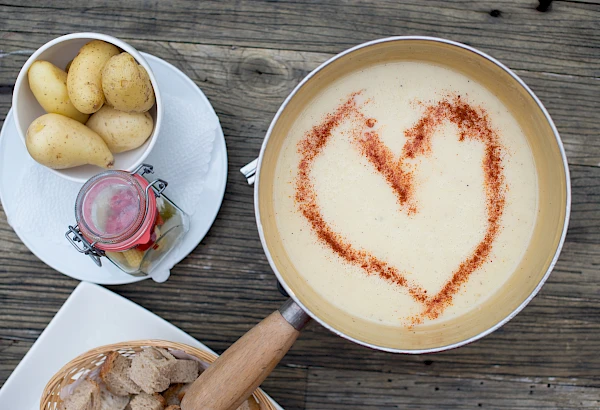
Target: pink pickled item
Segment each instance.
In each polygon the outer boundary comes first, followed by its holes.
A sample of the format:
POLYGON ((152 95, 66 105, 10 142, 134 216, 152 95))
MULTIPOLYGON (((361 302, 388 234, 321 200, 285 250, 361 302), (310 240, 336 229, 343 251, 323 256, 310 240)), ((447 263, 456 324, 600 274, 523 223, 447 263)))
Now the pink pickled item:
POLYGON ((122 171, 108 171, 89 180, 79 193, 76 204, 76 213, 78 224, 84 237, 97 248, 106 251, 124 251, 140 245, 146 245, 151 240, 157 215, 156 202, 156 197, 153 189, 148 188, 149 183, 141 176, 137 174, 133 175, 122 171))

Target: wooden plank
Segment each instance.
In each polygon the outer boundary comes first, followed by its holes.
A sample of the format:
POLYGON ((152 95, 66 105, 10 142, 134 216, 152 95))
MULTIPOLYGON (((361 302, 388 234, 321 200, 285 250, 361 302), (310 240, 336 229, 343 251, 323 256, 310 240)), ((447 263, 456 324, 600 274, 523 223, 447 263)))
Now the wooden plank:
POLYGON ((379 409, 377 410, 438 408, 451 409, 465 409, 482 408, 519 410, 540 409, 597 409, 600 404, 600 388, 575 386, 567 383, 557 383, 551 378, 533 379, 525 378, 517 381, 505 380, 483 380, 479 379, 438 377, 433 370, 418 376, 401 374, 389 375, 376 372, 359 371, 351 372, 328 369, 310 369, 308 381, 309 396, 307 397, 306 410, 335 408, 354 409, 379 409))
POLYGON ((234 2, 180 0, 176 3, 140 0, 128 2, 113 0, 94 2, 93 6, 73 0, 50 6, 47 2, 11 0, 0 6, 3 22, 0 33, 41 33, 50 36, 92 29, 128 39, 165 40, 169 41, 336 53, 355 44, 392 35, 424 35, 444 37, 476 46, 502 60, 513 68, 575 75, 600 76, 600 68, 596 63, 600 41, 600 32, 596 29, 600 11, 596 5, 583 3, 554 2, 548 12, 538 12, 536 2, 526 0, 494 1, 457 1, 450 4, 444 1, 394 1, 366 2, 358 0, 322 3, 308 0, 300 2, 238 1, 234 2), (491 12, 499 9, 500 14, 491 12))
POLYGON ((261 387, 283 407, 287 410, 302 409, 306 408, 305 399, 307 388, 308 369, 300 367, 278 366, 263 383, 261 387))
MULTIPOLYGON (((587 4, 600 5, 600 0, 563 0, 566 2, 575 2, 587 4)), ((562 0, 557 0, 560 1, 564 1, 562 0)))
MULTIPOLYGON (((278 107, 293 88, 304 76, 332 55, 331 54, 232 47, 208 46, 195 44, 139 41, 131 41, 137 48, 161 57, 179 67, 197 83, 209 97, 221 119, 228 142, 238 149, 231 154, 243 154, 242 158, 231 157, 233 164, 239 168, 256 156, 267 128, 278 107)), ((556 124, 565 144, 570 164, 600 165, 600 142, 597 138, 597 131, 600 127, 600 117, 595 113, 600 112, 600 79, 517 70, 517 74, 521 76, 537 94, 548 109, 556 124)), ((27 55, 13 54, 0 59, 0 85, 4 85, 4 90, 10 90, 27 55)), ((35 49, 48 39, 41 36, 14 35, 6 52, 35 49)), ((0 113, 5 113, 10 103, 10 95, 0 93, 0 113)))
POLYGON ((28 341, 23 341, 0 338, 0 358, 1 356, 0 365, 0 387, 2 386, 4 382, 12 372, 13 370, 18 364, 34 342, 28 341))
POLYGON ((572 200, 572 211, 567 240, 572 241, 600 244, 600 214, 598 211, 598 204, 600 200, 600 182, 596 167, 589 167, 571 166, 572 200))

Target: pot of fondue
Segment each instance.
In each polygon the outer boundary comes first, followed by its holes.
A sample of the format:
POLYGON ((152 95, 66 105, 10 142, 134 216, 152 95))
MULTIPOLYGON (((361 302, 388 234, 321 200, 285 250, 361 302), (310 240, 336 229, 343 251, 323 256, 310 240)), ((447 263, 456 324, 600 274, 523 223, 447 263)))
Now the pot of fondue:
POLYGON ((388 352, 421 354, 454 348, 484 337, 511 319, 536 295, 557 261, 566 233, 570 209, 570 183, 565 153, 558 132, 542 103, 519 77, 492 57, 463 44, 429 37, 393 37, 362 44, 335 56, 308 75, 286 99, 270 125, 257 162, 255 185, 255 211, 261 241, 272 269, 291 299, 231 346, 190 388, 182 404, 183 409, 234 409, 255 389, 285 354, 310 318, 337 334, 359 344, 388 352))

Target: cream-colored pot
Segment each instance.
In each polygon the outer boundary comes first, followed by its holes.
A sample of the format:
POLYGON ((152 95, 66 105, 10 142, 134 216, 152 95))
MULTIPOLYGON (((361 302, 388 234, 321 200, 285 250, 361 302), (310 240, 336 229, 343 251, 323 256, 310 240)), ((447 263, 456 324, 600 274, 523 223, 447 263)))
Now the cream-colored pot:
POLYGON ((516 315, 538 292, 556 263, 566 234, 570 209, 570 184, 566 156, 557 130, 544 106, 521 79, 495 59, 471 47, 447 40, 425 37, 392 37, 366 43, 347 50, 327 61, 307 76, 294 90, 279 109, 269 128, 258 159, 255 187, 255 206, 259 234, 271 267, 290 296, 290 300, 231 346, 194 385, 183 402, 182 410, 234 409, 260 384, 294 342, 301 328, 311 317, 331 331, 354 342, 376 349, 399 353, 428 353, 454 348, 476 340, 494 331, 516 315), (284 141, 292 124, 317 93, 342 76, 372 64, 398 60, 425 61, 449 67, 474 79, 488 88, 510 109, 525 133, 534 156, 538 177, 539 212, 532 239, 521 263, 505 285, 481 307, 442 326, 434 323, 412 329, 382 325, 357 318, 337 308, 307 285, 285 252, 274 217, 273 187, 277 160, 284 141))

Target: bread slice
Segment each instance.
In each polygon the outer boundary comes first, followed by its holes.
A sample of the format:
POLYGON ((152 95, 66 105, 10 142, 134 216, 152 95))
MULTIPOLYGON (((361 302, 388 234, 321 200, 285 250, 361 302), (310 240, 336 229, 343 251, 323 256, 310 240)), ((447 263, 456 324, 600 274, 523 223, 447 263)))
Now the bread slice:
POLYGON ((141 392, 141 388, 129 378, 129 372, 131 365, 131 360, 115 351, 109 354, 101 368, 100 372, 100 376, 106 385, 109 391, 114 394, 120 396, 127 396, 130 394, 137 394, 141 392))
POLYGON ((104 383, 100 383, 100 401, 99 410, 124 410, 128 404, 130 400, 130 396, 120 396, 116 395, 109 391, 104 383))
POLYGON ((184 396, 185 396, 186 392, 191 386, 194 383, 189 383, 182 385, 177 394, 179 401, 182 401, 184 396))
POLYGON ((165 400, 161 395, 156 393, 152 394, 148 394, 143 392, 133 397, 128 406, 132 410, 164 410, 166 404, 165 400))
POLYGON ((167 405, 180 405, 181 400, 178 396, 179 392, 184 385, 180 383, 175 383, 177 384, 172 384, 167 390, 162 393, 162 395, 165 399, 167 405))
POLYGON ((181 410, 181 407, 178 405, 170 405, 166 407, 165 410, 181 410))
POLYGON ((135 383, 141 387, 144 392, 150 394, 163 391, 167 389, 171 382, 171 377, 175 365, 177 361, 172 355, 165 350, 160 348, 149 347, 136 355, 132 360, 129 376, 135 383))
POLYGON ((193 360, 176 360, 170 379, 171 383, 189 383, 194 381, 198 378, 200 367, 199 361, 193 360))
POLYGON ((79 383, 72 393, 72 394, 65 398, 58 408, 58 410, 100 410, 100 389, 99 384, 92 380, 86 379, 79 383))

